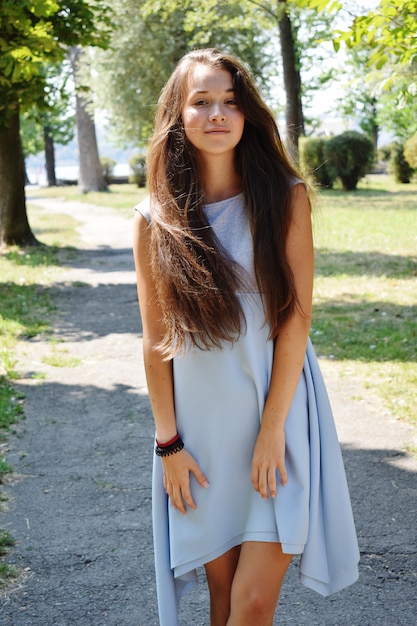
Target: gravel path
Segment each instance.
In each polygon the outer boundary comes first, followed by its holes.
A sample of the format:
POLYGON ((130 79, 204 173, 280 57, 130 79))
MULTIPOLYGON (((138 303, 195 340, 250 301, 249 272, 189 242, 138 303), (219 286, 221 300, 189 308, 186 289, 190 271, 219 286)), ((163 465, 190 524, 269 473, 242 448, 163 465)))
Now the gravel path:
MULTIPOLYGON (((19 390, 25 393, 25 420, 11 439, 7 459, 17 472, 6 488, 9 499, 0 526, 9 529, 18 542, 8 560, 24 570, 19 583, 2 598, 0 621, 7 626, 157 626, 151 527, 150 492, 153 429, 141 357, 141 337, 132 259, 130 222, 113 211, 85 204, 40 198, 34 201, 55 214, 69 213, 78 220, 83 243, 51 289, 56 311, 53 336, 30 339, 18 347, 19 390), (54 355, 62 360, 62 367, 47 365, 42 359, 54 355)), ((379 402, 362 389, 358 381, 337 378, 330 362, 321 362, 334 409, 348 476, 362 557, 360 582, 326 600, 301 586, 297 580, 297 562, 292 563, 283 589, 275 623, 297 626, 413 626, 417 623, 416 600, 416 459, 404 452, 404 446, 413 439, 412 429, 383 410, 379 402)), ((204 583, 183 601, 182 625, 208 626, 208 599, 204 583)))

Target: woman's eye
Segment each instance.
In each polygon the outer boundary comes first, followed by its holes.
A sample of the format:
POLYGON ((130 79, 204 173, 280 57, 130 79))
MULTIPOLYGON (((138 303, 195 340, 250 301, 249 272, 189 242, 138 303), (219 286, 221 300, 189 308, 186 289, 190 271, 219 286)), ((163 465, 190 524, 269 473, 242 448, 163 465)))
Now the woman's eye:
POLYGON ((203 106, 207 104, 207 102, 203 100, 199 100, 195 102, 195 106, 203 106))
POLYGON ((231 105, 237 106, 237 103, 235 99, 230 99, 228 100, 227 100, 226 104, 231 105))

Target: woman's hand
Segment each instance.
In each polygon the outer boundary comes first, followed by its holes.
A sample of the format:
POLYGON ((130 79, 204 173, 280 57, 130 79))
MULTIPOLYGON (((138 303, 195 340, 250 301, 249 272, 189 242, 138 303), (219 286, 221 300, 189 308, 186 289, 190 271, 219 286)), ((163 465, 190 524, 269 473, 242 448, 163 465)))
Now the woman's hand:
POLYGON ((190 483, 190 472, 194 475, 199 484, 204 488, 208 487, 209 483, 206 477, 193 457, 189 454, 187 450, 183 449, 181 451, 168 456, 162 457, 164 487, 174 508, 178 510, 184 515, 186 512, 186 505, 194 510, 196 506, 191 494, 190 483))
POLYGON ((252 474, 251 478, 254 489, 264 498, 268 498, 269 493, 274 498, 277 494, 277 471, 279 472, 283 486, 287 483, 287 474, 285 464, 285 433, 284 429, 267 429, 261 427, 255 446, 252 463, 252 474))

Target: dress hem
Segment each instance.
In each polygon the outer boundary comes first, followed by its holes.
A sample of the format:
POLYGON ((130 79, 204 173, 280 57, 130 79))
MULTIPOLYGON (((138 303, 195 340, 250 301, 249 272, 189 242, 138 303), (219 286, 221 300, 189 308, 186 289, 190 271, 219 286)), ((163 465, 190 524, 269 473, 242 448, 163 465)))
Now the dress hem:
POLYGON ((246 542, 276 543, 280 543, 278 532, 254 532, 248 531, 233 538, 224 544, 219 548, 213 551, 186 563, 174 566, 173 569, 174 577, 177 578, 181 577, 221 556, 231 549, 246 542))

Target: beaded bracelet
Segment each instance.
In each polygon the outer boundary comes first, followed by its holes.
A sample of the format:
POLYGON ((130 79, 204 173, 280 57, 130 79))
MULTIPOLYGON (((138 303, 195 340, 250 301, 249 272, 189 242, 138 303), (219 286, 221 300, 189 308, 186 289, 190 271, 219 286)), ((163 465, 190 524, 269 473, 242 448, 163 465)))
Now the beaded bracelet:
POLYGON ((184 444, 178 433, 174 438, 163 444, 159 443, 157 439, 156 441, 155 454, 158 456, 163 457, 171 455, 180 451, 184 448, 184 444))

